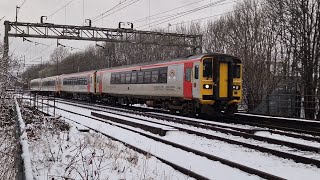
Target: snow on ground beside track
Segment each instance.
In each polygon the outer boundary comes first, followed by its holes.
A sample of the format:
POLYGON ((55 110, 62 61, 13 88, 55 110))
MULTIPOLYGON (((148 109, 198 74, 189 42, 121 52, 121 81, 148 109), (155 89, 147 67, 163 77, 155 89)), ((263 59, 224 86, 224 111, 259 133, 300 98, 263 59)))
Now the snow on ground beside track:
MULTIPOLYGON (((272 134, 267 131, 267 130, 265 131, 263 130, 267 128, 261 128, 252 126, 244 125, 236 125, 223 123, 215 122, 211 122, 203 120, 204 121, 197 119, 184 117, 172 115, 166 115, 165 113, 165 116, 174 117, 185 119, 189 119, 193 121, 204 122, 209 123, 214 125, 215 124, 222 125, 230 127, 244 128, 247 129, 261 129, 261 131, 258 131, 254 134, 256 135, 270 138, 275 139, 292 142, 299 144, 310 146, 319 147, 320 149, 320 144, 319 142, 311 141, 295 138, 277 134, 272 134)), ((153 114, 157 114, 162 115, 164 114, 156 113, 150 113, 153 114)), ((234 131, 236 131, 237 130, 232 130, 234 131)), ((233 129, 229 129, 231 130, 233 129)))
POLYGON ((286 141, 292 142, 304 145, 316 147, 320 148, 320 144, 319 142, 311 141, 300 139, 295 138, 282 135, 276 134, 271 133, 267 131, 258 131, 254 133, 254 135, 276 139, 286 141))
POLYGON ((192 179, 169 166, 163 163, 159 160, 151 156, 146 156, 136 152, 128 148, 121 143, 112 140, 98 133, 91 131, 88 133, 79 132, 74 124, 70 122, 71 126, 70 130, 60 119, 49 118, 46 120, 41 120, 29 119, 29 123, 31 121, 35 122, 28 125, 27 131, 30 136, 30 146, 32 161, 32 166, 35 179, 63 179, 67 178, 74 179, 146 179, 192 179))
MULTIPOLYGON (((320 156, 319 153, 313 152, 300 151, 289 147, 275 144, 271 144, 267 142, 254 140, 252 139, 248 139, 241 137, 223 133, 206 129, 199 128, 181 124, 172 122, 161 121, 166 123, 164 124, 172 125, 192 130, 201 132, 212 135, 235 140, 243 142, 260 146, 284 152, 287 152, 301 156, 320 160, 320 156)), ((56 102, 57 107, 68 109, 72 111, 79 112, 82 114, 90 116, 91 114, 91 110, 90 110, 83 108, 56 102)), ((156 122, 160 121, 157 119, 147 117, 143 117, 143 119, 150 120, 156 122)), ((143 116, 129 114, 127 113, 122 113, 125 115, 129 115, 133 117, 136 117, 140 118, 143 116)), ((99 114, 102 111, 98 111, 99 114)), ((120 116, 116 115, 114 115, 118 117, 120 116)))
MULTIPOLYGON (((254 175, 248 174, 238 169, 229 167, 220 163, 220 162, 208 160, 208 159, 173 147, 168 145, 163 144, 150 139, 133 132, 129 131, 98 121, 81 116, 72 114, 64 111, 56 109, 56 113, 68 118, 72 119, 80 123, 90 127, 98 131, 103 132, 109 135, 117 138, 127 143, 138 147, 144 150, 169 161, 180 165, 187 169, 191 170, 210 179, 260 179, 260 177, 254 175)), ((67 107, 68 105, 56 103, 57 106, 65 108, 71 111, 81 112, 83 114, 90 115, 91 111, 86 109, 72 106, 67 107)), ((52 112, 52 109, 49 110, 52 112)))
MULTIPOLYGON (((211 140, 179 132, 171 132, 163 138, 169 139, 181 144, 187 144, 191 147, 197 148, 202 151, 228 159, 242 164, 268 172, 277 175, 291 179, 317 179, 319 173, 319 168, 311 165, 307 165, 284 159, 271 155, 250 149, 235 145, 233 145, 219 141, 211 140)), ((168 124, 177 126, 202 132, 223 137, 241 141, 262 146, 269 148, 288 152, 289 151, 294 154, 310 157, 316 159, 320 157, 318 153, 301 152, 296 152, 291 148, 284 147, 279 145, 275 145, 249 139, 245 139, 240 137, 229 135, 213 131, 201 129, 175 123, 165 122, 168 124)), ((82 108, 71 106, 66 106, 62 104, 58 105, 70 109, 89 115, 91 111, 82 108)), ((155 120, 155 119, 142 117, 149 120, 155 120)), ((140 118, 141 116, 132 115, 140 118)), ((67 114, 65 113, 61 111, 62 114, 67 114)), ((133 139, 128 140, 133 142, 133 139)), ((80 121, 85 121, 84 119, 80 121)), ((73 118, 76 116, 72 116, 73 118)), ((77 119, 81 119, 80 117, 77 119)), ((127 115, 126 113, 123 114, 127 115)))
POLYGON ((171 117, 187 120, 190 120, 195 121, 201 123, 208 123, 214 125, 221 125, 226 126, 231 128, 233 127, 247 129, 266 129, 268 128, 263 128, 255 126, 247 125, 243 125, 239 124, 241 125, 230 123, 225 123, 217 122, 213 120, 213 121, 206 120, 193 118, 189 117, 185 117, 177 115, 167 114, 160 113, 154 112, 149 112, 147 113, 153 114, 166 116, 171 117))
POLYGON ((241 113, 236 113, 236 114, 248 116, 259 117, 274 119, 281 119, 291 121, 296 121, 309 122, 316 123, 320 124, 320 121, 311 120, 303 119, 294 118, 278 117, 274 116, 260 115, 253 114, 241 113))
POLYGON ((162 125, 155 123, 148 122, 140 120, 138 120, 122 116, 113 114, 112 113, 102 112, 97 112, 100 114, 113 117, 121 119, 128 121, 129 121, 141 124, 150 126, 160 128, 164 130, 176 130, 173 128, 168 126, 162 125))
POLYGON ((188 145, 188 146, 210 154, 213 154, 219 157, 227 159, 256 169, 288 179, 309 179, 307 180, 315 179, 313 180, 319 179, 320 169, 313 165, 308 165, 300 163, 296 163, 292 160, 283 159, 269 154, 253 150, 249 148, 245 148, 237 145, 233 145, 223 142, 216 140, 212 140, 200 137, 196 137, 192 135, 182 132, 169 132, 162 138, 181 144, 188 145))
MULTIPOLYGON (((320 160, 320 156, 319 154, 315 152, 311 152, 297 151, 295 149, 288 147, 280 145, 275 144, 271 144, 267 142, 260 141, 251 139, 247 139, 242 137, 232 135, 219 132, 200 128, 190 126, 172 122, 162 121, 161 122, 166 124, 171 125, 196 131, 201 132, 212 135, 235 140, 251 144, 253 144, 261 146, 268 148, 290 153, 294 154, 311 158, 318 159, 320 160)), ((297 143, 305 144, 310 146, 314 144, 316 148, 319 143, 315 142, 298 139, 292 138, 291 140, 290 137, 281 136, 281 139, 279 136, 278 138, 285 141, 289 141, 297 143)), ((159 120, 157 119, 147 117, 143 117, 143 119, 149 120, 155 122, 159 122, 159 120)), ((127 113, 122 113, 125 115, 129 115, 134 118, 140 118, 143 116, 135 115, 131 115, 127 113)))

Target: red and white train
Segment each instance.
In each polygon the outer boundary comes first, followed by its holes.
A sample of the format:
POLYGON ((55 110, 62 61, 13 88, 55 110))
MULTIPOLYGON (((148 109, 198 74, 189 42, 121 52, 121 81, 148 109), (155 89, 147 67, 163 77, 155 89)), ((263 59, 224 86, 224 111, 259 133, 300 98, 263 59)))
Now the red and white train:
POLYGON ((92 100, 98 100, 113 104, 130 104, 143 103, 153 107, 160 107, 174 112, 179 111, 185 114, 193 115, 201 113, 210 114, 224 110, 227 114, 233 114, 236 110, 237 104, 242 100, 242 64, 238 57, 220 53, 209 53, 189 57, 149 63, 117 67, 70 74, 64 74, 57 76, 34 79, 30 81, 30 90, 35 93, 48 94, 54 94, 61 97, 80 98, 86 98, 92 100))

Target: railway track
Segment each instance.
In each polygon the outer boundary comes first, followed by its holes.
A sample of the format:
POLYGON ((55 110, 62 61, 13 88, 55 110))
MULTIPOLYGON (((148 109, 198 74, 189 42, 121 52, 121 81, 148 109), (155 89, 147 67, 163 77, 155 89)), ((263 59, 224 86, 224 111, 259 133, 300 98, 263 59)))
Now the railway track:
MULTIPOLYGON (((146 116, 152 118, 165 120, 182 124, 185 124, 201 128, 213 130, 231 134, 236 136, 240 136, 253 139, 281 145, 286 145, 286 146, 302 150, 309 151, 320 152, 320 149, 315 147, 288 142, 275 139, 264 137, 259 136, 255 136, 254 133, 258 131, 267 131, 274 134, 284 135, 290 137, 296 138, 300 138, 306 140, 320 142, 320 137, 314 137, 295 134, 280 131, 255 128, 252 129, 235 127, 231 126, 218 124, 214 122, 210 121, 206 121, 194 120, 194 119, 175 116, 163 114, 146 112, 133 111, 129 110, 116 108, 108 106, 100 105, 95 104, 95 107, 111 109, 142 116, 146 116)), ((88 103, 82 102, 74 102, 76 103, 91 106, 93 105, 88 103)), ((92 109, 95 110, 97 109, 92 109)))
MULTIPOLYGON (((266 153, 272 154, 279 157, 284 158, 288 158, 293 160, 297 162, 308 164, 313 164, 320 167, 320 161, 315 159, 310 158, 293 154, 267 148, 243 142, 216 136, 205 133, 192 130, 175 126, 170 127, 192 134, 214 140, 213 139, 222 141, 260 151, 266 153)), ((256 137, 254 136, 249 136, 245 133, 235 133, 235 131, 226 129, 213 127, 210 124, 209 126, 193 122, 189 123, 187 124, 205 129, 210 129, 216 131, 221 131, 225 133, 233 133, 238 136, 244 135, 247 138, 256 137)), ((162 116, 157 114, 141 113, 130 111, 126 113, 133 113, 137 115, 152 118, 160 119, 173 122, 182 124, 187 123, 184 121, 180 121, 175 118, 169 118, 166 116, 162 116)), ((312 147, 310 146, 306 146, 299 144, 276 140, 277 144, 281 141, 280 145, 288 144, 294 145, 294 148, 299 148, 306 151, 315 151, 319 152, 319 148, 312 147)), ((90 105, 91 107, 81 104, 82 105, 65 102, 60 102, 67 104, 79 107, 86 108, 96 111, 101 111, 101 109, 96 109, 94 106, 101 108, 102 105, 90 105)), ((127 116, 120 113, 111 112, 113 114, 120 115, 123 117, 135 118, 141 121, 146 121, 150 123, 156 123, 153 121, 147 120, 143 118, 139 118, 128 115, 127 116)), ((93 112, 92 115, 101 118, 112 120, 113 118, 102 115, 98 113, 93 112)), ((270 138, 266 138, 258 136, 258 140, 264 141, 264 139, 270 140, 270 138)), ((168 124, 157 122, 157 124, 168 126, 168 124)), ((104 111, 109 113, 110 111, 104 111)), ((114 108, 117 109, 119 108, 114 108)))
MULTIPOLYGON (((305 120, 296 119, 292 120, 285 118, 278 117, 264 116, 255 115, 240 113, 236 113, 234 117, 217 117, 213 119, 211 118, 203 117, 197 118, 200 119, 207 120, 212 122, 231 123, 242 125, 248 125, 262 128, 266 128, 270 131, 289 136, 294 137, 303 138, 305 137, 298 137, 296 133, 316 136, 320 136, 320 122, 305 120), (287 133, 292 132, 294 133, 287 133)), ((136 111, 148 112, 153 111, 157 113, 168 114, 170 112, 157 109, 153 109, 129 106, 124 108, 129 109, 136 111)), ((305 140, 311 140, 310 136, 305 140)), ((175 116, 185 117, 178 114, 175 116)), ((315 141, 319 141, 318 137, 315 141)))
MULTIPOLYGON (((164 144, 172 146, 172 147, 180 149, 187 152, 190 152, 198 156, 207 158, 213 161, 217 161, 221 163, 230 167, 238 169, 249 174, 257 175, 262 178, 271 179, 284 179, 282 178, 262 171, 230 161, 226 159, 215 156, 183 145, 163 139, 157 136, 151 135, 145 132, 134 129, 111 122, 106 120, 102 120, 101 118, 97 118, 90 116, 85 115, 80 113, 67 110, 62 108, 56 107, 57 109, 80 116, 112 125, 138 134, 145 137, 164 144)), ((163 158, 151 153, 152 157, 153 156, 183 173, 188 175, 197 179, 208 179, 208 178, 181 166, 181 165, 173 163, 163 158)), ((106 133, 97 130, 85 124, 81 124, 81 125, 93 130, 99 132, 108 137, 117 141, 119 141, 125 144, 132 149, 144 154, 150 154, 150 152, 146 152, 146 151, 136 146, 131 145, 125 142, 106 133)), ((79 124, 79 122, 72 120, 69 117, 68 119, 79 124)), ((51 104, 44 103, 48 106, 51 106, 51 104)))

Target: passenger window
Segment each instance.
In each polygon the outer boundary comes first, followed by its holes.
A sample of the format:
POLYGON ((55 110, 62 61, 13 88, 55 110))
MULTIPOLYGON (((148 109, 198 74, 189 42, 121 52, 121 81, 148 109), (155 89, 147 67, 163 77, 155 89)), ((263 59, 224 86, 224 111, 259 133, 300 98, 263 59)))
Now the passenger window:
POLYGON ((151 81, 151 72, 145 72, 144 75, 144 83, 150 83, 151 81))
POLYGON ((190 82, 191 80, 191 76, 192 68, 186 68, 185 79, 186 81, 190 82))
POLYGON ((124 72, 122 75, 121 73, 121 84, 124 84, 126 79, 124 72))
POLYGON ((116 79, 115 84, 120 84, 121 81, 120 74, 116 74, 116 79))
POLYGON ((134 71, 131 75, 131 83, 134 84, 137 82, 137 73, 135 72, 134 71))
POLYGON ((139 84, 143 84, 144 72, 139 72, 138 75, 137 83, 139 84))
POLYGON ((155 71, 152 71, 151 83, 158 83, 159 75, 159 71, 157 70, 153 70, 155 71))
POLYGON ((194 71, 194 75, 195 77, 193 78, 198 79, 199 79, 199 67, 200 66, 196 65, 194 71))
POLYGON ((160 70, 160 74, 159 81, 161 83, 167 83, 167 68, 165 69, 160 70))
POLYGON ((131 73, 127 73, 126 76, 126 84, 130 84, 131 80, 131 73))
POLYGON ((111 84, 114 84, 115 82, 115 76, 116 78, 115 74, 112 73, 111 76, 111 84))

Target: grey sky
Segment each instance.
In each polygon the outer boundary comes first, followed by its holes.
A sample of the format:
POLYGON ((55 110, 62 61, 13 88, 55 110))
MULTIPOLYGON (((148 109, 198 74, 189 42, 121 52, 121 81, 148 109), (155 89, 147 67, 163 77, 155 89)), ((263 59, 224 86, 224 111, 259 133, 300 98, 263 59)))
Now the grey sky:
MULTIPOLYGON (((121 2, 125 4, 124 0, 40 0, 14 0, 0 0, 0 19, 2 19, 0 23, 0 37, 2 42, 4 28, 3 24, 4 20, 15 21, 15 12, 16 6, 20 6, 24 2, 18 13, 18 21, 23 22, 33 22, 35 23, 40 22, 40 16, 48 16, 53 13, 57 12, 48 18, 47 22, 58 24, 83 25, 83 19, 93 18, 113 7, 121 2), (72 2, 64 8, 62 7, 70 2, 72 2), (59 8, 62 8, 60 11, 56 12, 59 8)), ((149 21, 148 17, 168 10, 189 4, 194 3, 194 4, 160 15, 163 16, 190 10, 195 8, 215 2, 220 0, 149 0, 137 0, 137 2, 131 0, 127 0, 127 2, 132 1, 133 4, 119 11, 108 16, 93 22, 93 26, 113 28, 117 28, 118 22, 123 21, 128 22, 132 22, 138 19, 144 18, 143 21, 134 23, 134 27, 140 30, 149 30, 149 22, 151 26, 156 25, 152 28, 159 27, 168 28, 169 23, 174 25, 169 28, 173 29, 175 24, 205 17, 212 16, 229 11, 235 3, 234 0, 227 0, 220 3, 221 5, 212 7, 157 25, 161 21, 153 24, 151 23, 160 19, 152 19, 149 21)), ((28 38, 31 40, 49 45, 49 47, 44 45, 38 45, 28 42, 23 42, 21 38, 10 38, 10 52, 19 57, 24 56, 26 57, 26 63, 40 63, 40 56, 44 62, 49 60, 49 56, 56 46, 56 40, 38 39, 28 38)), ((59 43, 81 49, 86 49, 84 48, 91 44, 95 44, 95 42, 76 41, 66 40, 59 40, 59 43)), ((73 50, 70 52, 74 52, 78 50, 73 50)))

